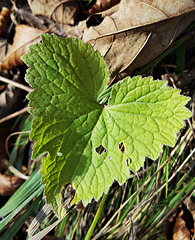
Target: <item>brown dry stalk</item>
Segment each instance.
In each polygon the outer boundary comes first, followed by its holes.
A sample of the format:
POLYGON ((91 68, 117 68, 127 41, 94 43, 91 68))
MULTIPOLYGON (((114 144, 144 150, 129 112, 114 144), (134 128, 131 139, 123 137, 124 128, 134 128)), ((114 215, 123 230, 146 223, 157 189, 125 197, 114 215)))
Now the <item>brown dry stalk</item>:
POLYGON ((30 133, 30 131, 25 131, 21 132, 15 132, 11 134, 6 138, 5 145, 5 149, 8 156, 10 157, 10 154, 8 148, 8 142, 10 138, 11 137, 15 135, 23 134, 26 133, 30 133))
POLYGON ((11 119, 16 117, 23 113, 28 112, 26 111, 30 108, 28 107, 26 107, 16 112, 5 117, 1 119, 0 120, 0 124, 11 119))
POLYGON ((33 89, 29 87, 14 81, 8 79, 1 76, 0 77, 0 81, 13 85, 16 87, 17 87, 28 92, 32 92, 33 89))

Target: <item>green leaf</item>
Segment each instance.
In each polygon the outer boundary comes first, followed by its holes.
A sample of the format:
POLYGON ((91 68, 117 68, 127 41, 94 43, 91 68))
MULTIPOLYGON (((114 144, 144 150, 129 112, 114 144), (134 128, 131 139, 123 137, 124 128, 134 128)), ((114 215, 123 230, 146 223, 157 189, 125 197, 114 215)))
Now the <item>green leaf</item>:
POLYGON ((59 217, 63 217, 64 211, 61 204, 61 191, 65 184, 71 182, 76 192, 73 202, 77 203, 82 199, 84 205, 88 204, 92 198, 99 199, 104 191, 106 194, 110 186, 115 179, 122 185, 129 176, 129 169, 136 171, 144 164, 145 155, 155 160, 162 150, 162 144, 175 145, 176 133, 184 124, 183 120, 191 116, 191 112, 183 106, 188 102, 189 98, 182 96, 179 90, 167 87, 165 81, 153 81, 151 77, 143 78, 141 76, 125 79, 112 88, 110 98, 107 105, 103 106, 97 100, 106 89, 109 76, 107 65, 98 52, 94 52, 90 44, 85 44, 78 39, 56 37, 56 35, 42 34, 43 43, 34 45, 30 47, 31 52, 23 56, 23 60, 29 67, 26 79, 35 90, 27 96, 30 101, 31 113, 36 116, 32 123, 31 140, 36 140, 33 151, 33 159, 44 153, 48 153, 43 161, 41 173, 43 174, 42 182, 46 184, 45 191, 47 202, 52 204, 54 210, 59 217))

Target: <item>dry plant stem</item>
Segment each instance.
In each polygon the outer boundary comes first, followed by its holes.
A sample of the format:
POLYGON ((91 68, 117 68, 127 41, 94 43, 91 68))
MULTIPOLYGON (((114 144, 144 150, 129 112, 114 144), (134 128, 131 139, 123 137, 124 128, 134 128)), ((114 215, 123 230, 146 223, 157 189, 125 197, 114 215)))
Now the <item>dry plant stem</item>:
MULTIPOLYGON (((173 175, 169 178, 168 183, 170 183, 173 178, 180 172, 183 167, 189 160, 195 152, 195 148, 188 156, 176 171, 177 172, 173 173, 173 175)), ((137 208, 138 208, 144 205, 149 202, 151 202, 154 197, 165 188, 166 184, 166 181, 152 196, 148 198, 144 201, 142 203, 138 204, 137 208)))
POLYGON ((129 179, 131 178, 138 177, 145 173, 147 173, 150 168, 151 167, 146 167, 145 169, 141 170, 135 174, 134 172, 134 174, 130 174, 129 179))
POLYGON ((166 73, 167 73, 170 80, 174 88, 176 89, 178 87, 176 87, 174 79, 171 77, 171 75, 166 66, 163 61, 162 64, 165 69, 166 73))
POLYGON ((24 85, 8 79, 1 76, 0 77, 0 81, 4 82, 8 84, 14 85, 14 86, 19 88, 28 92, 32 92, 33 89, 29 87, 24 85))
POLYGON ((11 119, 16 117, 23 113, 28 112, 26 111, 30 108, 26 107, 16 112, 5 117, 1 119, 0 120, 0 124, 11 119))
MULTIPOLYGON (((121 206, 124 200, 126 192, 127 186, 128 185, 126 181, 125 185, 125 189, 124 189, 121 201, 120 206, 121 206)), ((120 212, 119 212, 116 218, 116 221, 117 223, 120 216, 120 212)))
POLYGON ((10 157, 10 154, 8 148, 8 142, 10 138, 11 137, 15 135, 17 135, 27 133, 28 133, 29 135, 30 131, 24 131, 22 132, 15 132, 11 134, 6 138, 5 145, 5 149, 8 156, 10 157))
MULTIPOLYGON (((175 206, 175 207, 167 212, 164 216, 158 223, 155 227, 157 229, 160 225, 166 221, 169 216, 171 216, 171 215, 175 210, 176 209, 177 209, 181 202, 187 197, 188 197, 188 193, 186 193, 182 198, 181 200, 180 198, 180 202, 176 205, 175 206)), ((146 234, 150 231, 150 227, 149 229, 141 235, 146 236, 146 234)), ((185 176, 186 174, 180 179, 181 182, 182 180, 185 176)), ((190 196, 192 195, 194 191, 190 194, 190 196)))
MULTIPOLYGON (((171 157, 173 157, 179 146, 179 143, 173 150, 170 154, 169 159, 168 157, 165 161, 159 168, 145 183, 134 193, 123 203, 119 209, 115 212, 111 218, 101 230, 93 239, 97 239, 102 235, 104 231, 106 231, 113 220, 125 205, 136 195, 139 190, 144 188, 151 180, 169 161, 171 157)), ((162 188, 162 189, 158 190, 155 194, 158 194, 165 186, 167 184, 165 183, 162 188)), ((190 154, 188 157, 193 155, 195 148, 190 154)), ((184 163, 185 164, 185 160, 181 166, 183 167, 184 163)), ((183 140, 179 142, 181 143, 184 139, 181 139, 183 140)), ((181 168, 182 167, 178 168, 181 169, 181 168)), ((176 174, 178 172, 177 170, 176 174)), ((188 158, 186 159, 189 160, 188 158)), ((171 179, 172 181, 172 176, 171 179)), ((174 175, 175 177, 175 174, 174 175)))
POLYGON ((195 133, 194 129, 195 127, 195 123, 191 123, 190 119, 187 120, 190 127, 192 131, 194 139, 195 139, 195 133))
MULTIPOLYGON (((157 191, 159 182, 160 178, 160 171, 158 175, 157 173, 155 184, 157 185, 155 186, 157 191)), ((159 159, 157 165, 157 171, 159 169, 160 165, 163 155, 163 153, 161 153, 159 157, 159 159)), ((160 196, 160 193, 157 197, 157 200, 160 196)))
MULTIPOLYGON (((137 212, 137 217, 136 215, 134 221, 136 221, 139 217, 140 210, 141 211, 143 210, 137 208, 140 208, 146 204, 146 207, 148 203, 152 201, 155 196, 159 194, 165 187, 166 186, 166 182, 153 194, 154 193, 149 194, 153 196, 149 197, 146 197, 148 198, 138 204, 136 209, 134 209, 131 211, 131 215, 137 212)), ((169 184, 173 178, 180 172, 183 167, 189 160, 195 152, 195 148, 188 156, 176 171, 169 179, 168 182, 169 184)), ((109 232, 114 228, 122 224, 122 221, 118 223, 111 228, 109 230, 109 224, 107 223, 104 228, 107 227, 107 228, 103 230, 107 230, 105 231, 109 232)), ((99 233, 93 238, 96 239, 102 235, 98 235, 101 233, 99 233)), ((109 222, 112 221, 115 214, 114 214, 112 218, 112 219, 109 220, 109 222)), ((139 187, 142 188, 142 187, 143 186, 139 187)), ((132 197, 131 195, 130 199, 132 197)), ((101 231, 102 232, 103 228, 101 231)))
MULTIPOLYGON (((33 219, 28 228, 26 231, 28 234, 28 236, 29 238, 33 236, 36 231, 38 231, 39 226, 41 225, 44 220, 44 216, 49 216, 51 214, 52 210, 52 206, 49 204, 47 204, 45 203, 39 212, 34 219, 33 219)), ((43 196, 42 201, 46 202, 45 201, 45 196, 43 196)))
MULTIPOLYGON (((175 211, 176 208, 177 210, 177 206, 179 206, 182 201, 188 196, 188 193, 186 193, 181 200, 179 204, 178 202, 178 204, 175 208, 168 212, 167 213, 163 218, 156 226, 157 229, 159 225, 160 226, 162 223, 163 221, 164 223, 165 219, 167 219, 168 215, 171 215, 169 214, 175 211)), ((184 177, 183 175, 182 179, 184 177)))
POLYGON ((75 225, 72 232, 71 239, 69 240, 73 240, 74 238, 75 233, 79 223, 79 221, 81 210, 79 210, 77 216, 75 225))
MULTIPOLYGON (((29 235, 29 240, 39 240, 44 239, 42 238, 48 234, 46 233, 48 233, 58 225, 67 215, 73 212, 76 208, 76 206, 73 208, 60 219, 56 220, 54 223, 47 227, 43 230, 39 232, 33 236, 32 235, 38 228, 34 230, 35 226, 33 226, 32 230, 31 228, 29 232, 27 229, 27 231, 29 235)), ((53 221, 53 217, 50 221, 50 223, 52 219, 53 221)))
POLYGON ((123 229, 124 232, 127 232, 132 231, 130 229, 134 222, 135 223, 137 221, 140 216, 150 204, 150 202, 149 202, 145 205, 145 204, 146 199, 141 205, 139 204, 140 209, 136 209, 135 216, 134 215, 131 217, 120 222, 119 222, 115 225, 109 229, 108 228, 108 232, 110 232, 114 230, 115 229, 116 229, 109 237, 109 239, 113 239, 116 234, 120 230, 115 228, 121 225, 123 229), (146 206, 144 206, 143 210, 141 207, 144 205, 146 206), (125 224, 125 228, 124 226, 125 224))
POLYGON ((189 128, 189 129, 186 133, 181 139, 177 146, 177 150, 182 143, 183 141, 183 145, 182 145, 180 150, 172 166, 171 167, 170 171, 172 171, 172 170, 175 166, 177 164, 178 158, 182 155, 183 151, 185 148, 188 142, 190 142, 190 140, 193 136, 193 132, 192 130, 195 125, 194 123, 192 128, 189 128), (184 141, 185 138, 185 143, 184 141))
POLYGON ((46 234, 48 233, 60 223, 62 219, 58 219, 58 220, 53 223, 53 224, 47 227, 43 230, 35 235, 29 238, 29 240, 41 240, 44 236, 48 235, 46 234))
POLYGON ((30 177, 25 175, 19 171, 14 167, 13 166, 9 166, 9 171, 13 173, 20 178, 24 180, 26 180, 30 177))

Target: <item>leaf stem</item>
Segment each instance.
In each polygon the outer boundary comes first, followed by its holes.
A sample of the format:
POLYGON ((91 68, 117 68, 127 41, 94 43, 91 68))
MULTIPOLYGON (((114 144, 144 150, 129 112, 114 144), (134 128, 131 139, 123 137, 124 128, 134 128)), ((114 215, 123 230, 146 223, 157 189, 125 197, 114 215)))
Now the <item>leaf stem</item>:
POLYGON ((101 93, 97 100, 99 102, 101 103, 99 104, 104 104, 107 100, 111 93, 113 87, 114 87, 119 83, 117 82, 115 83, 111 86, 110 86, 101 93))
POLYGON ((85 240, 90 240, 90 238, 93 233, 95 227, 99 218, 101 212, 103 208, 105 201, 107 197, 107 194, 103 193, 103 195, 99 206, 95 216, 89 230, 88 231, 87 236, 86 234, 85 240))

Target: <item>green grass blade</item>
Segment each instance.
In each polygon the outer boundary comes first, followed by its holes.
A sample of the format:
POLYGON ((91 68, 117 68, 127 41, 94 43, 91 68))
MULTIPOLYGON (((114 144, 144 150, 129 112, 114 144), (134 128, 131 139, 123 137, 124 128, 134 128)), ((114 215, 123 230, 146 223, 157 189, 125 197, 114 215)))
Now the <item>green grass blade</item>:
POLYGON ((103 195, 99 206, 93 221, 87 234, 85 240, 90 240, 91 237, 93 233, 95 227, 99 218, 101 212, 103 208, 105 201, 107 197, 107 194, 104 193, 103 195))
POLYGON ((5 233, 0 239, 1 240, 11 240, 19 230, 22 226, 26 220, 32 213, 34 209, 42 198, 42 195, 39 195, 38 199, 37 197, 36 199, 26 210, 14 223, 5 233))
POLYGON ((177 185, 176 189, 173 190, 169 195, 167 199, 156 211, 152 216, 150 219, 147 219, 145 224, 144 225, 146 229, 151 223, 151 227, 156 225, 162 218, 165 214, 173 208, 181 201, 182 197, 185 193, 191 191, 195 186, 195 178, 193 179, 188 183, 175 195, 175 194, 183 182, 189 174, 190 170, 186 175, 184 179, 177 185))
MULTIPOLYGON (((147 239, 151 239, 150 237, 155 233, 151 230, 154 229, 155 229, 156 225, 160 224, 159 223, 168 212, 173 210, 179 204, 180 204, 183 197, 186 193, 189 194, 192 192, 195 187, 195 178, 193 178, 183 189, 174 196, 170 198, 170 201, 165 203, 166 204, 162 204, 162 208, 155 214, 154 221, 150 221, 151 223, 151 224, 148 229, 149 234, 147 238, 147 239)), ((145 227, 147 228, 148 227, 144 225, 144 227, 145 227)))
POLYGON ((31 195, 20 205, 12 212, 8 215, 2 220, 0 222, 0 230, 2 230, 9 221, 15 216, 19 213, 19 210, 20 212, 23 208, 24 207, 35 197, 38 196, 36 197, 40 196, 43 191, 43 185, 41 185, 39 189, 38 189, 31 195))
POLYGON ((38 169, 36 172, 32 174, 28 180, 22 184, 18 190, 13 194, 7 202, 0 210, 0 218, 2 218, 6 216, 6 215, 10 213, 14 210, 25 200, 34 193, 37 189, 39 190, 40 188, 43 189, 43 186, 41 186, 41 175, 38 169))
POLYGON ((183 43, 177 48, 176 57, 176 66, 175 71, 178 75, 178 73, 182 73, 185 69, 185 51, 186 53, 185 47, 185 43, 183 43))
POLYGON ((186 41, 186 39, 184 39, 177 43, 172 47, 159 56, 159 57, 154 60, 149 64, 144 67, 142 67, 144 68, 140 70, 135 73, 134 75, 140 75, 146 72, 150 69, 154 67, 163 59, 173 51, 176 49, 186 41))
POLYGON ((67 215, 61 222, 58 227, 56 233, 56 237, 63 237, 63 235, 64 229, 68 220, 69 216, 67 215))

